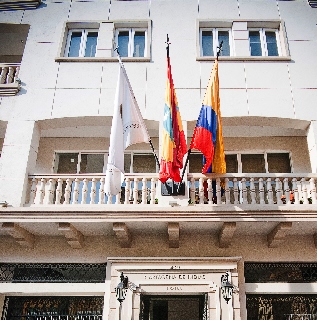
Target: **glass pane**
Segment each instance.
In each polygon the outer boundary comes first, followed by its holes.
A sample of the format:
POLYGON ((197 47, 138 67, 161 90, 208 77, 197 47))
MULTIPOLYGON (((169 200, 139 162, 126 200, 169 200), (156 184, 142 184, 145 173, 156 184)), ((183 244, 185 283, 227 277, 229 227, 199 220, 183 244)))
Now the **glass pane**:
POLYGON ((118 35, 118 48, 120 55, 120 56, 124 57, 128 57, 128 53, 129 35, 129 31, 120 31, 118 35))
POLYGON ((101 173, 103 172, 104 162, 104 154, 82 154, 81 157, 80 169, 80 173, 101 173))
POLYGON ((78 57, 79 55, 80 44, 81 42, 82 32, 73 32, 71 36, 70 44, 69 48, 68 57, 78 57))
POLYGON ((261 46, 260 35, 259 31, 249 31, 249 35, 250 45, 251 56, 262 56, 262 51, 261 46))
POLYGON ((242 167, 242 172, 245 173, 266 173, 265 166, 264 154, 243 154, 241 155, 242 167))
POLYGON ((85 53, 85 57, 94 57, 96 53, 97 40, 98 36, 98 32, 89 32, 87 36, 86 46, 85 53))
POLYGON ((267 46, 268 56, 278 56, 278 50, 277 46, 276 35, 274 31, 270 31, 269 33, 268 31, 264 34, 266 34, 266 40, 267 46))
POLYGON ((229 155, 225 155, 226 165, 226 172, 229 173, 237 173, 238 171, 238 166, 237 155, 235 154, 231 154, 229 155))
POLYGON ((202 31, 202 56, 212 56, 214 55, 213 50, 213 35, 212 31, 202 31))
POLYGON ((268 169, 269 173, 291 173, 291 169, 290 162, 289 153, 269 153, 268 155, 267 153, 268 169))
POLYGON ((133 56, 136 57, 144 57, 145 45, 145 31, 136 31, 134 35, 134 51, 133 56))
POLYGON ((57 158, 58 164, 57 173, 74 174, 78 173, 77 172, 78 157, 78 153, 60 153, 62 154, 58 154, 58 160, 57 158))
POLYGON ((189 159, 188 168, 190 173, 200 173, 202 172, 203 164, 203 155, 199 153, 192 153, 189 155, 189 159))
POLYGON ((219 46, 222 40, 223 42, 222 49, 220 53, 221 56, 230 56, 230 52, 229 37, 229 32, 227 31, 219 31, 218 34, 218 40, 219 46))
POLYGON ((125 173, 129 173, 132 172, 131 169, 131 155, 129 152, 128 154, 124 154, 124 169, 125 173))
POLYGON ((133 172, 136 173, 155 173, 156 171, 156 162, 155 158, 153 154, 134 154, 133 157, 133 172))

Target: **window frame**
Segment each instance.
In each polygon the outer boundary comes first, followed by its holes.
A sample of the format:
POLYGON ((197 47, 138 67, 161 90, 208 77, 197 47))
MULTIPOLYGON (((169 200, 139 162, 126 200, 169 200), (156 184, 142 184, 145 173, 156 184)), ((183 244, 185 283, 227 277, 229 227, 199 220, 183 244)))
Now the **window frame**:
POLYGON ((260 36, 261 48, 261 56, 257 56, 260 57, 278 57, 282 56, 282 53, 280 39, 279 30, 276 28, 248 28, 249 36, 249 43, 250 57, 257 57, 251 55, 250 33, 250 31, 258 31, 260 36), (266 32, 273 32, 275 33, 275 37, 278 55, 274 56, 269 56, 268 53, 267 45, 266 32))
POLYGON ((88 33, 92 32, 96 32, 97 34, 97 39, 96 48, 98 47, 99 33, 99 29, 95 28, 72 28, 68 29, 67 39, 64 53, 64 57, 71 58, 92 58, 96 57, 96 55, 92 57, 86 57, 85 54, 88 33), (78 56, 69 57, 69 53, 71 44, 71 38, 73 33, 75 33, 76 32, 80 32, 82 33, 80 43, 79 49, 78 56))
MULTIPOLYGON (((118 39, 119 33, 122 31, 128 31, 129 33, 128 48, 128 56, 121 57, 124 58, 137 58, 135 59, 141 58, 145 58, 148 56, 147 49, 147 41, 148 43, 147 35, 148 31, 147 28, 141 27, 117 27, 119 28, 115 28, 115 34, 114 41, 117 46, 119 42, 118 39), (142 56, 134 56, 134 36, 136 31, 139 32, 144 32, 144 55, 142 56)), ((116 56, 116 52, 114 51, 113 53, 115 57, 116 56)), ((119 49, 119 54, 120 52, 120 47, 119 49)))
POLYGON ((221 57, 232 57, 234 54, 233 45, 232 32, 231 28, 226 28, 218 27, 220 28, 213 27, 215 28, 207 27, 200 27, 199 30, 199 39, 200 57, 216 57, 217 53, 217 49, 219 46, 219 37, 218 35, 219 31, 227 31, 228 33, 229 47, 229 56, 223 56, 220 54, 221 57), (203 50, 202 41, 203 37, 202 35, 203 31, 210 31, 212 32, 213 40, 213 56, 203 55, 203 50))
POLYGON ((214 61, 217 56, 202 56, 202 50, 201 46, 202 40, 201 33, 201 29, 210 30, 215 29, 229 29, 231 33, 230 40, 230 56, 219 56, 219 60, 230 61, 291 61, 289 46, 284 20, 280 19, 263 19, 259 20, 255 19, 244 19, 222 20, 196 19, 196 61, 214 61), (279 56, 251 56, 250 52, 249 29, 259 30, 261 28, 270 31, 276 31, 279 56))

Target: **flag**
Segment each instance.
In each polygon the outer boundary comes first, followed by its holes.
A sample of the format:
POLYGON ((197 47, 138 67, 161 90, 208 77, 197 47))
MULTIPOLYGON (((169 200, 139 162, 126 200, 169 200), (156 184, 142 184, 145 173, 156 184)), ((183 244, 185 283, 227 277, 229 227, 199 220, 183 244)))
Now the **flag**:
POLYGON ((109 196, 117 195, 121 191, 121 187, 124 177, 124 150, 130 145, 143 142, 149 142, 150 138, 129 81, 123 65, 119 56, 119 73, 114 104, 114 111, 110 136, 110 143, 106 175, 105 188, 105 193, 109 196))
POLYGON ((167 76, 165 100, 163 125, 162 140, 162 151, 161 156, 159 178, 162 183, 164 183, 170 178, 176 182, 181 182, 180 170, 183 166, 183 159, 184 155, 187 151, 187 147, 180 114, 171 71, 170 59, 167 55, 167 76))
POLYGON ((216 60, 211 74, 200 112, 193 135, 192 140, 190 145, 190 149, 196 149, 202 152, 205 158, 205 162, 201 172, 206 174, 212 163, 212 172, 217 173, 226 173, 226 166, 224 148, 222 130, 222 125, 220 109, 219 84, 218 69, 218 60, 216 60))

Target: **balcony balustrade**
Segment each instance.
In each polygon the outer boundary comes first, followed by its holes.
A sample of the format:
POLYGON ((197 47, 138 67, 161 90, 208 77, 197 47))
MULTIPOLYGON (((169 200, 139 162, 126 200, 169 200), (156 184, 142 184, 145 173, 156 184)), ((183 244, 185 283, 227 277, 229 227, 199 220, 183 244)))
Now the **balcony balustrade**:
POLYGON ((15 95, 20 89, 20 81, 18 77, 20 66, 20 64, 0 64, 0 95, 15 95))
MULTIPOLYGON (((186 183, 188 204, 213 205, 264 205, 275 204, 279 205, 296 204, 316 204, 316 181, 317 175, 311 174, 228 174, 218 175, 188 174, 186 183)), ((105 175, 95 174, 60 175, 56 174, 46 175, 29 175, 30 188, 28 205, 79 205, 126 204, 156 204, 160 197, 158 174, 126 174, 120 193, 112 198, 104 194, 105 175)))

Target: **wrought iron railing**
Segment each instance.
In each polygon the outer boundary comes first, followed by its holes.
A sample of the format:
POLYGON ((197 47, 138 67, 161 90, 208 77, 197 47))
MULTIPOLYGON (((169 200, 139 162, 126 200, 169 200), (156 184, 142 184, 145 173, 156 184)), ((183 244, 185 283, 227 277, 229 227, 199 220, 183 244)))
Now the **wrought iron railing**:
POLYGON ((299 263, 295 262, 275 263, 268 263, 246 262, 244 265, 245 282, 250 283, 274 283, 278 282, 291 283, 308 283, 317 282, 317 263, 299 263))
MULTIPOLYGON (((257 205, 276 204, 280 205, 287 204, 316 204, 316 174, 262 174, 225 174, 221 175, 211 174, 207 175, 199 174, 188 174, 185 182, 187 195, 189 204, 257 205)), ((49 175, 29 175, 30 188, 29 197, 27 201, 28 205, 42 205, 53 204, 58 205, 62 204, 66 205, 89 204, 93 205, 102 204, 156 204, 160 199, 158 174, 126 174, 124 183, 122 184, 121 193, 112 197, 107 197, 104 192, 105 176, 98 174, 90 174, 64 175, 53 174, 49 175)))
POLYGON ((83 314, 71 315, 48 314, 44 314, 24 315, 18 315, 6 317, 6 318, 2 320, 102 320, 102 314, 93 313, 89 312, 83 312, 83 314))
POLYGON ((0 282, 16 282, 39 283, 45 283, 49 282, 56 283, 104 283, 106 276, 106 263, 99 264, 67 263, 0 263, 0 282))

